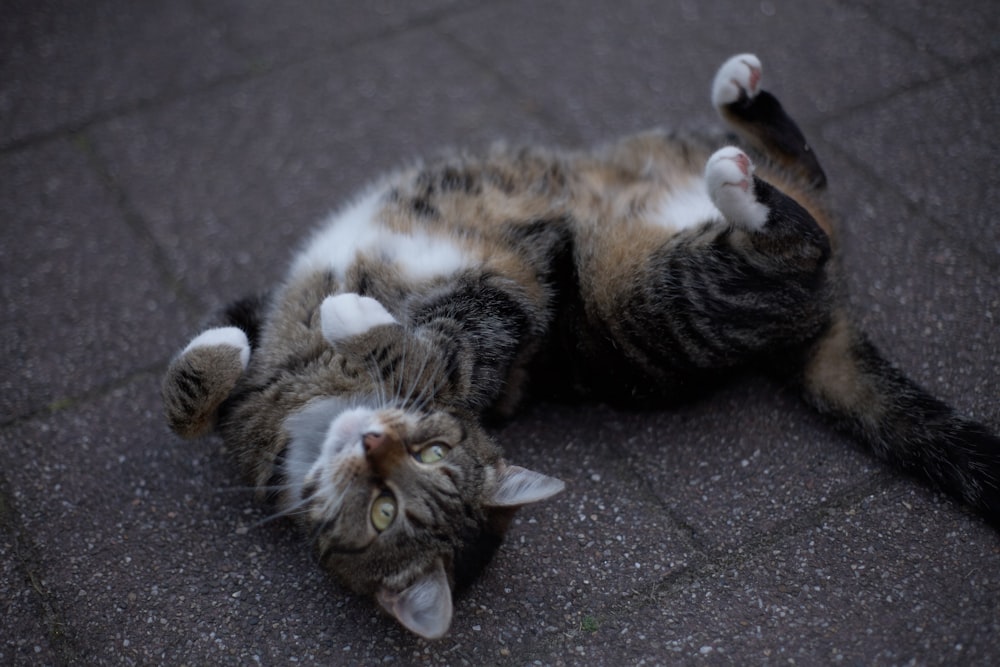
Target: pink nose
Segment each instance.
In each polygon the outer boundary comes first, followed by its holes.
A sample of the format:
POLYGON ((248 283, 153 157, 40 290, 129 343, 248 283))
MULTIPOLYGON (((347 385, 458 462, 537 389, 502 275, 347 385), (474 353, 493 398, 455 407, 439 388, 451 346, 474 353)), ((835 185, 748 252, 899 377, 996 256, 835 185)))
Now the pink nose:
POLYGON ((366 453, 370 454, 374 452, 388 440, 385 435, 381 433, 366 433, 362 436, 362 440, 366 453))

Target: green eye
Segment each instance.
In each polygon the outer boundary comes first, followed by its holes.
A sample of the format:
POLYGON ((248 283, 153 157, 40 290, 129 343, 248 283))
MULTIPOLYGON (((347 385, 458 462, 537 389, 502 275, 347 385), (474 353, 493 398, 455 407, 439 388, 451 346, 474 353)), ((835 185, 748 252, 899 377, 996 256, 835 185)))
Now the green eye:
POLYGON ((396 500, 390 493, 386 492, 378 496, 373 503, 370 512, 372 524, 377 531, 381 532, 388 528, 394 520, 397 509, 396 500))
POLYGON ((442 443, 433 443, 420 450, 416 455, 417 460, 422 463, 429 464, 439 461, 446 456, 450 448, 442 443))

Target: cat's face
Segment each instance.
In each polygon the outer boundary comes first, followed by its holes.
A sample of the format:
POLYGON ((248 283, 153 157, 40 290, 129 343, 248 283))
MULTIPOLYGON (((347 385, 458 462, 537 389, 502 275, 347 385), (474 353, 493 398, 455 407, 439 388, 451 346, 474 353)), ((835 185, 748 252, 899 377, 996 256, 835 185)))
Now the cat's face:
POLYGON ((503 462, 498 448, 471 416, 451 409, 409 409, 348 404, 335 398, 312 403, 285 423, 292 438, 286 462, 286 474, 290 487, 287 510, 299 516, 314 534, 322 563, 347 585, 360 592, 374 594, 383 607, 413 631, 426 637, 441 636, 451 622, 451 584, 472 578, 486 564, 499 543, 514 508, 554 495, 564 487, 560 481, 503 462))

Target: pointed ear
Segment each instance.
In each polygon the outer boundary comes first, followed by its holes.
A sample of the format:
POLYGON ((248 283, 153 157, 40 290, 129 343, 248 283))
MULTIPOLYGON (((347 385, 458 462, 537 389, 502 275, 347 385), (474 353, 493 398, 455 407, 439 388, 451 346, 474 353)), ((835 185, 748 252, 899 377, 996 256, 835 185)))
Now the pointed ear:
POLYGON ((419 577, 416 581, 403 591, 397 592, 381 589, 376 595, 379 604, 405 627, 416 634, 427 639, 436 639, 442 637, 449 629, 452 616, 452 597, 448 579, 441 561, 437 560, 433 568, 419 577))
POLYGON ((497 486, 490 497, 486 499, 485 505, 496 507, 517 507, 536 502, 546 499, 564 490, 565 484, 561 480, 517 466, 505 465, 501 468, 497 486))

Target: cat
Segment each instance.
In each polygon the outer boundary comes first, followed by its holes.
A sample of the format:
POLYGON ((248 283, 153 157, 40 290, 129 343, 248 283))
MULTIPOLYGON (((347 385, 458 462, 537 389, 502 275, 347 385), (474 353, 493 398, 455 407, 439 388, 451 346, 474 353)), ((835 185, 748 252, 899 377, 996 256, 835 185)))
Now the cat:
POLYGON ((1000 517, 1000 441, 987 427, 961 417, 894 369, 850 320, 836 256, 836 224, 823 201, 827 177, 795 122, 761 85, 761 62, 749 53, 727 59, 712 82, 712 103, 737 135, 652 131, 585 152, 496 146, 481 155, 453 154, 391 173, 327 219, 294 259, 284 281, 265 295, 237 301, 171 361, 162 392, 169 424, 183 438, 218 430, 251 482, 313 538, 321 564, 354 591, 369 595, 408 629, 425 638, 442 637, 452 621, 452 589, 472 581, 494 554, 517 508, 546 499, 564 489, 561 480, 509 463, 483 426, 490 418, 511 416, 522 399, 539 396, 658 406, 704 394, 737 372, 756 370, 796 384, 807 402, 869 447, 876 456, 929 482, 997 522, 1000 517))

